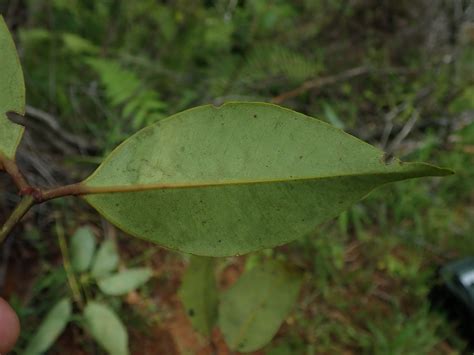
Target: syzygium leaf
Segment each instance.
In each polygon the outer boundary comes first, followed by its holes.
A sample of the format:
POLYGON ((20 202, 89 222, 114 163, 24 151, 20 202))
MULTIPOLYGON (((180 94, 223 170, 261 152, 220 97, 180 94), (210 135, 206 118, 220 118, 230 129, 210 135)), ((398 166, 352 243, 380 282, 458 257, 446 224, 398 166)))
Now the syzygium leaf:
POLYGON ((98 285, 101 291, 105 294, 114 296, 123 295, 128 293, 136 289, 146 283, 152 276, 152 270, 148 268, 132 268, 112 275, 98 280, 98 285))
POLYGON ((88 193, 86 200, 110 221, 128 233, 172 249, 204 256, 223 256, 236 255, 283 244, 309 233, 319 224, 336 216, 376 187, 389 182, 425 176, 439 176, 451 174, 449 170, 422 163, 403 163, 396 159, 387 162, 382 151, 324 122, 275 105, 260 103, 229 103, 220 107, 202 106, 174 115, 140 131, 120 145, 82 185, 88 193))
POLYGON ((90 266, 93 259, 96 247, 96 240, 94 234, 90 228, 85 226, 78 229, 73 235, 70 242, 71 264, 73 268, 76 272, 84 272, 89 269, 89 265, 90 266))
POLYGON ((257 350, 271 341, 296 301, 301 286, 302 278, 300 274, 286 269, 284 265, 276 262, 269 262, 258 266, 244 273, 240 278, 223 296, 219 308, 219 325, 230 349, 245 352, 257 350))
POLYGON ((106 305, 95 301, 91 301, 86 306, 83 313, 86 327, 94 339, 111 355, 128 355, 128 336, 126 328, 120 319, 114 311, 106 305))
POLYGON ((191 260, 183 277, 179 293, 180 298, 186 310, 186 312, 194 328, 202 334, 206 336, 210 335, 215 322, 217 315, 218 297, 216 280, 215 275, 215 259, 207 257, 191 256, 191 260))
POLYGON ((26 355, 37 355, 45 353, 54 343, 64 330, 71 317, 72 311, 72 305, 70 299, 64 298, 51 309, 34 333, 23 353, 26 355))
POLYGON ((110 275, 117 268, 119 261, 119 256, 116 245, 114 241, 109 239, 102 242, 95 256, 91 269, 91 274, 95 279, 99 279, 110 275))
POLYGON ((0 153, 9 159, 14 160, 17 147, 21 139, 24 128, 12 122, 7 118, 6 113, 11 111, 20 114, 24 114, 25 108, 25 88, 22 70, 13 40, 6 24, 2 16, 0 14, 0 153))

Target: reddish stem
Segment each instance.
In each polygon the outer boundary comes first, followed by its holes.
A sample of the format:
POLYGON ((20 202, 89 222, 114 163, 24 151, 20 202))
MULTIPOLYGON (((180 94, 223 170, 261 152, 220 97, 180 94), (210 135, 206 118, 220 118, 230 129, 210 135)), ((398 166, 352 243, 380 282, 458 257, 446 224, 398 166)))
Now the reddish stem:
POLYGON ((0 152, 0 165, 11 177, 13 181, 19 190, 21 195, 33 195, 33 190, 37 190, 30 186, 19 169, 15 161, 11 160, 6 157, 0 152))
POLYGON ((38 196, 37 203, 40 203, 49 200, 61 197, 70 196, 75 196, 82 195, 87 193, 87 187, 80 183, 75 184, 67 185, 59 187, 44 191, 40 191, 40 195, 38 196))

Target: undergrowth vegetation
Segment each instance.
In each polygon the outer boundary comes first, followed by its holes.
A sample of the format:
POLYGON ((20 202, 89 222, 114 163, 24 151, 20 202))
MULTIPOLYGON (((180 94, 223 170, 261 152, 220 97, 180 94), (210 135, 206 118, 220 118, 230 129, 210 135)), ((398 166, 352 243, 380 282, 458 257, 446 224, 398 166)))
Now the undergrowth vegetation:
MULTIPOLYGON (((457 174, 444 179, 413 180, 380 188, 338 218, 320 227, 311 235, 276 249, 218 260, 218 287, 224 291, 244 272, 264 260, 288 260, 305 273, 299 301, 271 344, 263 350, 268 354, 372 353, 387 354, 461 353, 468 342, 457 333, 456 323, 429 307, 428 294, 437 281, 437 269, 448 261, 474 254, 474 5, 468 1, 347 1, 279 0, 257 1, 234 0, 184 1, 61 0, 12 1, 0 2, 0 10, 15 37, 27 83, 27 119, 11 118, 26 125, 29 132, 17 155, 26 172, 36 176, 38 185, 49 186, 87 176, 118 143, 135 131, 172 114, 200 104, 221 104, 227 101, 265 101, 281 104, 331 123, 387 151, 387 156, 448 166, 457 174)), ((189 258, 125 236, 82 204, 63 199, 43 207, 28 215, 22 229, 6 242, 0 265, 0 289, 19 314, 23 327, 17 351, 25 348, 49 310, 65 297, 79 297, 68 281, 71 277, 64 254, 72 252, 69 242, 61 244, 61 238, 70 239, 79 228, 87 226, 95 238, 118 244, 118 268, 147 266, 154 273, 149 281, 121 297, 107 295, 86 269, 77 275, 80 298, 105 301, 128 327, 131 353, 223 353, 227 351, 219 332, 213 331, 210 345, 192 330, 176 293, 189 258)), ((54 353, 102 352, 74 319, 50 351, 54 353)), ((0 221, 4 219, 17 199, 3 175, 0 180, 0 221)))

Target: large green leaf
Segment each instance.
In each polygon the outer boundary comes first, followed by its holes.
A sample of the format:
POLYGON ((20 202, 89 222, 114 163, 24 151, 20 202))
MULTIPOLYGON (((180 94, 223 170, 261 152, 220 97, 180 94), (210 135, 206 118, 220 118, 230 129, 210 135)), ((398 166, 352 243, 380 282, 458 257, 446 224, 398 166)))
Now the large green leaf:
POLYGON ((452 172, 422 163, 403 163, 398 160, 387 162, 382 151, 321 121, 278 106, 260 103, 230 103, 220 107, 203 106, 177 114, 142 130, 121 144, 83 184, 90 194, 85 197, 88 202, 113 223, 128 233, 157 243, 169 248, 204 256, 229 256, 281 245, 311 232, 319 224, 333 218, 378 186, 393 181, 432 175, 438 177, 452 172))
POLYGON ((94 236, 90 228, 86 227, 80 227, 74 234, 71 239, 70 245, 71 259, 71 264, 74 270, 78 272, 83 272, 87 270, 91 264, 94 254, 96 245, 96 241, 94 236))
POLYGON ((184 275, 179 292, 180 297, 184 305, 189 318, 195 329, 204 335, 209 336, 216 320, 218 300, 217 297, 217 288, 214 267, 215 263, 213 258, 195 256, 191 256, 190 263, 184 275))
POLYGON ((148 268, 132 268, 101 279, 98 281, 98 285, 102 292, 108 295, 116 296, 126 294, 134 290, 147 282, 151 278, 152 274, 152 270, 148 268))
POLYGON ((300 275, 290 271, 280 264, 272 262, 262 266, 259 266, 244 273, 241 277, 224 295, 219 309, 219 325, 230 349, 244 352, 256 350, 270 342, 296 301, 300 288, 302 279, 300 275))
POLYGON ((97 302, 89 302, 84 310, 85 325, 95 340, 111 355, 128 355, 128 335, 125 327, 116 314, 116 313, 107 306, 97 302))
POLYGON ((24 128, 12 122, 7 118, 6 113, 12 111, 20 114, 24 114, 25 108, 25 88, 22 70, 13 40, 6 24, 2 16, 0 14, 0 153, 12 160, 15 158, 15 153, 22 136, 24 128))
POLYGON ((72 306, 70 300, 66 298, 57 303, 46 316, 45 318, 29 342, 24 352, 24 355, 37 355, 45 353, 49 349, 64 330, 71 316, 72 310, 72 306))

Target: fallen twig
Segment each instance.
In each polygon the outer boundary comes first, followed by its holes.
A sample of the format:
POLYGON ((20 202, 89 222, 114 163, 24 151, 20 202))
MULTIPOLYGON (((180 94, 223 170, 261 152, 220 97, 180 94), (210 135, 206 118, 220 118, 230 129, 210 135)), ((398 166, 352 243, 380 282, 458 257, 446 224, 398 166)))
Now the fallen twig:
POLYGON ((332 84, 358 76, 366 74, 370 71, 370 68, 365 66, 359 66, 361 67, 356 67, 343 72, 336 75, 318 78, 313 79, 305 82, 299 87, 290 91, 286 92, 274 97, 271 101, 273 103, 279 104, 291 98, 298 96, 307 91, 313 89, 332 84))
POLYGON ((414 127, 419 117, 419 111, 415 110, 410 118, 405 124, 401 130, 386 149, 386 153, 390 155, 394 153, 398 148, 404 139, 407 137, 414 127))
POLYGON ((28 105, 26 107, 26 113, 27 115, 38 119, 45 123, 52 129, 57 133, 62 136, 64 141, 76 146, 82 150, 91 150, 91 143, 87 141, 81 137, 76 136, 62 129, 58 121, 54 116, 49 113, 28 105))
POLYGON ((366 66, 359 66, 347 70, 335 75, 316 78, 305 82, 299 87, 271 98, 271 103, 279 104, 287 100, 300 95, 310 90, 333 84, 359 76, 374 72, 389 74, 412 74, 416 72, 411 69, 401 67, 377 68, 366 66))

